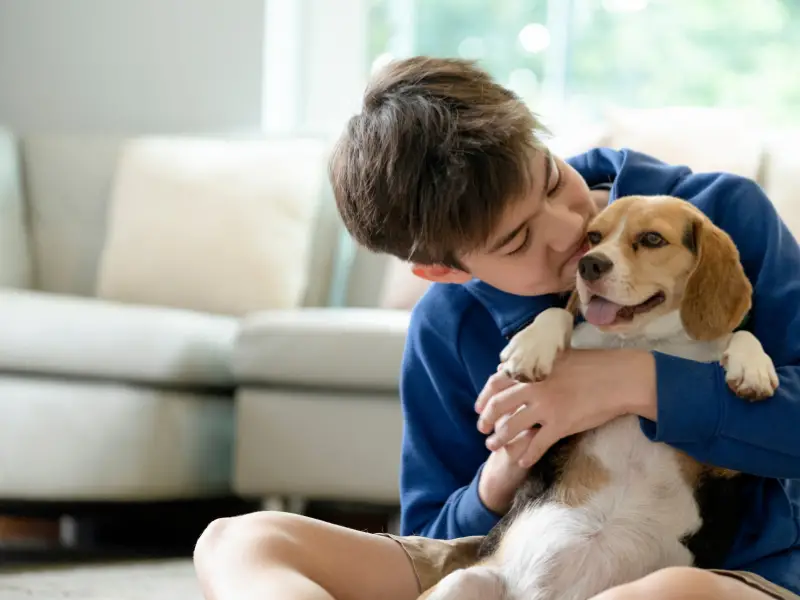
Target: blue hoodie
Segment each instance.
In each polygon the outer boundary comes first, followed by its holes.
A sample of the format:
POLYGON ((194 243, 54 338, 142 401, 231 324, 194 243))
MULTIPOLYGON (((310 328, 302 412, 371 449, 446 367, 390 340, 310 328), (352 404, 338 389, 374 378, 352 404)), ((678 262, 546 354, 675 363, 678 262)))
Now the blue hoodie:
MULTIPOLYGON (((658 400, 657 422, 641 419, 641 428, 649 439, 669 444, 704 462, 757 475, 757 484, 748 491, 750 508, 734 547, 722 568, 751 571, 800 594, 800 527, 800 306, 800 248, 759 186, 746 178, 724 173, 692 173, 687 167, 667 165, 639 152, 601 148, 567 160, 591 186, 611 183, 610 201, 629 194, 668 194, 691 201, 733 238, 754 289, 753 306, 747 326, 758 338, 776 365, 781 383, 775 396, 762 403, 750 403, 737 398, 727 388, 722 367, 655 353, 658 400)), ((463 285, 433 284, 413 310, 401 372, 401 398, 405 424, 401 460, 401 533, 447 539, 487 533, 501 518, 483 505, 478 495, 479 474, 488 455, 484 435, 477 430, 474 402, 490 375, 496 371, 499 354, 510 336, 548 306, 565 305, 563 295, 525 297, 510 295, 475 280, 463 285)))

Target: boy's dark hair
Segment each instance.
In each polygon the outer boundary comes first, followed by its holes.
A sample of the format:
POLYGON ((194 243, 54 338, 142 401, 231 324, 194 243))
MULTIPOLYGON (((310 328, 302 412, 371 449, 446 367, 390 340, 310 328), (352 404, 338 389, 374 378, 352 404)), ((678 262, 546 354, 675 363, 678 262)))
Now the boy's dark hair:
POLYGON ((347 230, 358 243, 375 252, 387 253, 408 261, 459 267, 457 254, 474 250, 487 241, 508 205, 529 191, 532 152, 542 148, 535 134, 545 129, 517 96, 494 81, 471 61, 417 57, 391 63, 374 76, 365 92, 362 111, 350 119, 330 159, 330 175, 337 206, 347 230))

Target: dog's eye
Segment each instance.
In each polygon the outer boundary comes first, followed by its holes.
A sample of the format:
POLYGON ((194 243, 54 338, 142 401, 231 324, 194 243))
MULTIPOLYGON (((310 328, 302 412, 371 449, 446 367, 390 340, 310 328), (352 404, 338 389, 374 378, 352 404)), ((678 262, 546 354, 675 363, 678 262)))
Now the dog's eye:
POLYGON ((602 240, 602 236, 600 232, 596 231, 589 231, 587 235, 588 242, 593 245, 599 244, 602 240))
POLYGON ((663 246, 667 244, 667 242, 662 235, 656 232, 644 232, 639 238, 639 242, 643 247, 652 248, 658 248, 663 246))

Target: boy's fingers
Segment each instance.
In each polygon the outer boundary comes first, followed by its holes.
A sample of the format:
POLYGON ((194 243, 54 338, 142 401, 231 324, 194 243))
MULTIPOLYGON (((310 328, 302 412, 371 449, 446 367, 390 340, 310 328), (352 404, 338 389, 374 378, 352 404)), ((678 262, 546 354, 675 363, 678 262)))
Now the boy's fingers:
POLYGON ((543 427, 539 429, 530 441, 527 448, 518 462, 519 466, 525 468, 530 468, 540 460, 551 446, 558 440, 552 438, 551 432, 553 428, 552 427, 543 427))
POLYGON ((475 405, 475 410, 480 414, 484 409, 489 400, 496 394, 514 385, 516 381, 508 377, 504 372, 500 371, 500 367, 498 367, 498 371, 490 377, 477 399, 475 405))
POLYGON ((480 413, 481 415, 478 421, 478 430, 487 435, 494 428, 498 419, 506 414, 512 413, 518 409, 524 404, 524 399, 522 394, 520 393, 526 384, 513 381, 502 390, 497 392, 490 396, 483 409, 480 413))
POLYGON ((523 432, 531 429, 534 424, 530 422, 532 418, 531 410, 526 406, 518 410, 512 415, 507 418, 499 420, 495 426, 495 433, 487 439, 487 448, 491 450, 496 450, 507 444, 523 432))
POLYGON ((539 431, 535 429, 527 429, 522 432, 510 442, 506 444, 504 449, 507 454, 511 463, 519 464, 532 439, 539 431))

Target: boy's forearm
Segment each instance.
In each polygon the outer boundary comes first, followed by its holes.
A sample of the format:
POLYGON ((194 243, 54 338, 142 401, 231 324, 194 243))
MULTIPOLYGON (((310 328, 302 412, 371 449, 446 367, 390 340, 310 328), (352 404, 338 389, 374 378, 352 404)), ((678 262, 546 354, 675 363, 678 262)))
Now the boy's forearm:
POLYGON ((487 508, 480 499, 479 490, 480 477, 483 468, 482 466, 470 484, 454 491, 443 501, 441 509, 437 512, 422 514, 422 509, 417 507, 416 503, 403 506, 401 529, 402 535, 420 535, 440 539, 451 539, 476 535, 485 535, 502 517, 487 508))
POLYGON ((800 416, 800 366, 785 366, 777 368, 780 384, 773 397, 755 403, 738 397, 728 388, 723 368, 718 363, 703 363, 656 353, 659 404, 657 420, 642 421, 643 432, 652 440, 666 443, 684 450, 699 460, 716 466, 740 471, 763 477, 800 478, 800 446, 796 432, 800 416))
POLYGON ((619 376, 628 380, 634 392, 626 395, 623 399, 626 404, 624 412, 642 417, 651 421, 657 421, 658 415, 658 401, 656 379, 656 363, 652 352, 641 350, 624 351, 623 359, 618 362, 619 376))

